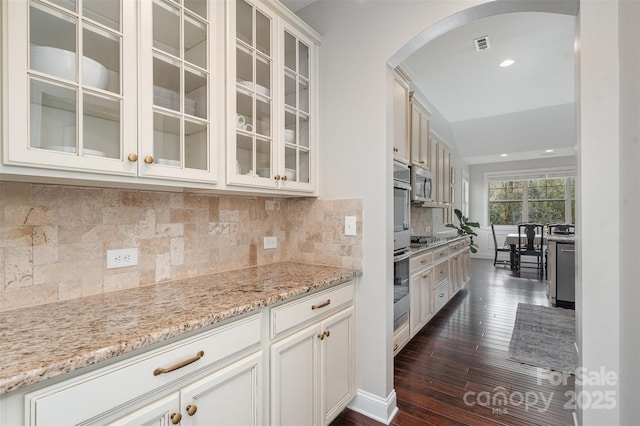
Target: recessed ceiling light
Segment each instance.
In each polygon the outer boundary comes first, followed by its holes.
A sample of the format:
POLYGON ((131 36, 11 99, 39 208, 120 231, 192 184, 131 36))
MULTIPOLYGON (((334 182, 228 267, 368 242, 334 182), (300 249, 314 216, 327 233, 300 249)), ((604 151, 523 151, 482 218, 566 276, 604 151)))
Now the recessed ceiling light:
POLYGON ((498 65, 501 67, 507 67, 513 65, 515 61, 511 59, 507 59, 503 61, 498 65))
POLYGON ((506 157, 509 155, 505 153, 504 154, 500 154, 501 157, 506 157))
POLYGON ((553 153, 554 151, 554 149, 547 149, 546 148, 545 153, 553 153))

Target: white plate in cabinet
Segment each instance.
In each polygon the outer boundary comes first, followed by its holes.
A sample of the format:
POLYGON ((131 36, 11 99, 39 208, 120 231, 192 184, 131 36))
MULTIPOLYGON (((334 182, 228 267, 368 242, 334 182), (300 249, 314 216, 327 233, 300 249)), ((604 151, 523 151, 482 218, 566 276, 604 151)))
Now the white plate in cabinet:
POLYGON ((261 338, 261 325, 260 314, 249 317, 153 351, 132 358, 31 393, 25 396, 27 415, 26 423, 33 426, 48 425, 75 424, 89 420, 151 392, 250 348, 259 346, 261 338), (87 395, 99 395, 99 398, 87 398, 87 395), (78 401, 86 401, 79 405, 78 401))
POLYGON ((351 304, 353 300, 353 283, 349 282, 348 284, 320 292, 280 306, 272 308, 270 313, 271 327, 271 338, 274 338, 286 331, 295 327, 325 316, 336 311, 341 308, 351 304))
POLYGON ((449 299, 449 294, 448 281, 445 280, 434 288, 433 294, 434 304, 434 313, 439 311, 447 302, 449 299))

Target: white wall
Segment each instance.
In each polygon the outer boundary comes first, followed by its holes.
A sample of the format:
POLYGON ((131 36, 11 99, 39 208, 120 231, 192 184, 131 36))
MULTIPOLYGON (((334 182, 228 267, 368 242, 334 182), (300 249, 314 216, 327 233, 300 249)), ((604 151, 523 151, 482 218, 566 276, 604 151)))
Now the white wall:
POLYGON ((320 172, 323 177, 320 190, 321 197, 363 197, 363 230, 364 234, 363 273, 358 295, 359 368, 358 387, 360 392, 352 407, 384 421, 391 417, 395 408, 395 393, 393 389, 392 324, 392 262, 391 217, 392 191, 391 186, 392 152, 390 110, 392 71, 387 65, 389 58, 414 36, 439 20, 478 2, 348 1, 325 1, 321 0, 300 11, 299 15, 324 37, 320 52, 320 135, 321 145, 320 172))
MULTIPOLYGON (((587 0, 581 2, 579 20, 580 42, 580 145, 578 159, 578 181, 577 202, 582 205, 576 220, 577 234, 576 242, 578 269, 578 285, 576 295, 576 310, 581 350, 579 364, 589 371, 598 371, 602 368, 619 375, 620 343, 619 299, 620 295, 620 189, 619 168, 620 144, 618 122, 619 110, 618 42, 618 1, 587 0)), ((617 382, 610 386, 578 385, 576 390, 593 396, 596 390, 613 392, 616 397, 616 407, 609 409, 583 409, 581 421, 583 425, 611 425, 620 424, 620 395, 617 382)), ((636 191, 633 198, 639 197, 636 191)))
POLYGON ((640 288, 638 284, 638 243, 640 239, 640 226, 637 226, 640 201, 638 194, 640 183, 640 119, 640 51, 639 45, 640 35, 640 1, 622 1, 620 5, 620 48, 624 55, 620 57, 620 239, 620 402, 620 424, 638 424, 640 417, 640 340, 638 333, 640 322, 638 315, 638 301, 640 301, 640 288))
MULTIPOLYGON (((377 411, 381 406, 391 409, 395 406, 392 377, 390 289, 388 285, 392 275, 390 256, 391 153, 389 100, 392 74, 385 64, 393 54, 392 64, 397 65, 420 46, 421 31, 443 18, 475 3, 458 1, 337 1, 319 0, 299 14, 325 37, 321 52, 320 134, 321 138, 322 197, 364 197, 364 273, 358 293, 359 355, 359 405, 370 410, 368 414, 384 420, 385 414, 377 411)), ((582 349, 580 362, 594 371, 601 367, 619 372, 620 324, 618 314, 620 294, 619 247, 632 250, 637 261, 637 248, 626 240, 620 243, 620 194, 636 202, 638 198, 637 188, 619 187, 618 165, 621 152, 618 131, 618 19, 618 1, 583 0, 581 4, 580 22, 581 48, 580 132, 578 201, 582 208, 577 220, 581 236, 578 240, 578 281, 582 280, 582 287, 577 294, 577 313, 582 349)), ((621 407, 607 410, 586 409, 581 415, 583 425, 619 425, 621 407)), ((542 9, 563 3, 571 10, 570 2, 495 2, 486 3, 487 8, 533 4, 542 9)), ((640 420, 634 408, 623 407, 624 417, 637 424, 640 420)), ((625 306, 625 321, 638 322, 638 315, 625 306)), ((635 39, 632 46, 621 45, 625 55, 630 48, 639 49, 635 39)), ((622 81, 624 89, 637 86, 630 79, 622 81)), ((623 173, 631 172, 630 162, 625 158, 623 173)), ((625 337, 637 339, 637 327, 635 336, 625 327, 625 337)), ((637 367, 627 371, 635 373, 631 379, 638 382, 637 367)), ((627 399, 616 393, 616 402, 627 399)), ((624 392, 636 385, 620 387, 624 392)))

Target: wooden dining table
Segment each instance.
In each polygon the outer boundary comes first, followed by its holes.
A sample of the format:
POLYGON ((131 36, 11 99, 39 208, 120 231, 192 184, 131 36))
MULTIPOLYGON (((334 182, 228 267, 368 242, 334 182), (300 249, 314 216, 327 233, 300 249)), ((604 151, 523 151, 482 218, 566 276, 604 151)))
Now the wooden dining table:
MULTIPOLYGON (((527 245, 527 236, 523 234, 521 236, 517 233, 510 233, 506 235, 504 242, 504 246, 509 245, 510 249, 510 266, 511 270, 518 269, 516 262, 516 254, 518 243, 520 237, 520 245, 527 245)), ((540 234, 536 234, 534 238, 534 245, 546 245, 546 239, 540 234)))

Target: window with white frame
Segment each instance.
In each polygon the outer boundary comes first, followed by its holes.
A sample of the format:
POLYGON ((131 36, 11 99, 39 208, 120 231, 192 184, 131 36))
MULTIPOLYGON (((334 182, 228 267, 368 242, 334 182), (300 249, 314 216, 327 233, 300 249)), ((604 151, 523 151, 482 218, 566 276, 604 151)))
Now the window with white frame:
POLYGON ((523 222, 531 222, 544 224, 551 223, 575 223, 575 172, 571 170, 550 172, 519 174, 496 174, 487 176, 488 188, 488 216, 489 222, 495 225, 513 225, 523 222))

